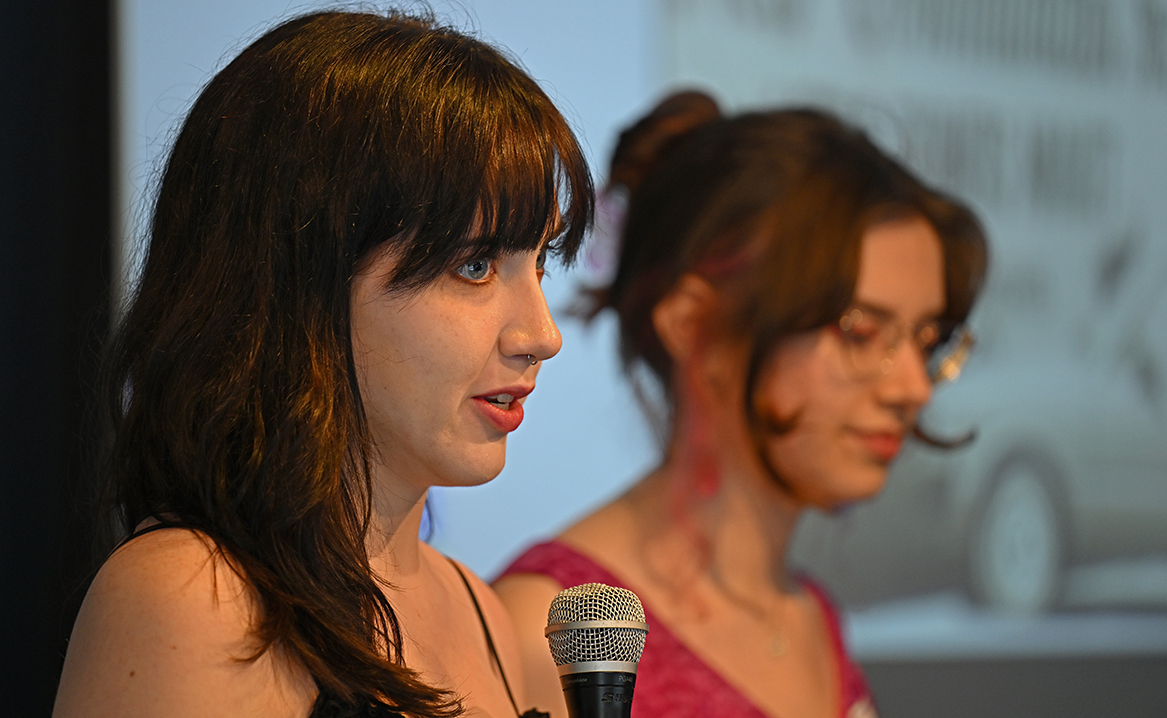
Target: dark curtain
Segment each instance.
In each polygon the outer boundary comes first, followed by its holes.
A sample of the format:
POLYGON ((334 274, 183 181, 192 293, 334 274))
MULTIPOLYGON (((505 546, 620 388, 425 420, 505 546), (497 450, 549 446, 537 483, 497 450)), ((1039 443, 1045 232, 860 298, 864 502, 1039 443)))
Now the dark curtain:
POLYGON ((0 232, 3 244, 0 259, 0 504, 0 650, 3 656, 0 714, 16 716, 47 716, 51 708, 68 634, 85 588, 94 552, 88 525, 95 513, 85 500, 91 470, 86 468, 92 444, 86 440, 99 345, 107 332, 111 273, 112 123, 112 7, 108 0, 39 0, 6 3, 0 34, 0 232))

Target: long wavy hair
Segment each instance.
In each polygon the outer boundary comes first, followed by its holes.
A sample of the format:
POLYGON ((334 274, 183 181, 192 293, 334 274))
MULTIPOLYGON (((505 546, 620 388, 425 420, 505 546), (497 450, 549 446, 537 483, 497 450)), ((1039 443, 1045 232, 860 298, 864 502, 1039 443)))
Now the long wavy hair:
POLYGON ((136 292, 107 352, 105 391, 112 435, 107 468, 110 499, 124 533, 151 516, 196 528, 254 590, 261 611, 252 628, 260 646, 253 658, 277 643, 302 662, 320 685, 347 701, 380 701, 406 714, 438 718, 459 713, 458 698, 428 686, 402 662, 399 622, 368 562, 365 540, 371 517, 370 440, 353 362, 350 332, 350 280, 372 251, 388 245, 401 259, 389 284, 402 292, 414 291, 470 258, 534 250, 552 235, 551 250, 570 262, 592 215, 593 192, 586 161, 565 119, 530 77, 493 47, 424 17, 322 12, 289 20, 263 35, 213 78, 198 97, 172 147, 154 207, 148 253, 136 292))
POLYGON ((645 365, 659 382, 671 410, 674 366, 653 325, 652 311, 686 272, 702 276, 717 289, 719 296, 718 335, 747 341, 749 356, 744 381, 744 411, 760 460, 780 485, 791 488, 770 463, 765 447, 769 436, 793 428, 792 417, 777 417, 757 391, 759 377, 776 347, 789 336, 834 324, 853 300, 863 235, 872 225, 895 218, 921 217, 934 228, 942 244, 946 289, 945 326, 965 322, 985 277, 988 245, 978 219, 963 203, 929 186, 877 147, 861 132, 821 109, 795 108, 724 116, 713 99, 699 92, 681 92, 668 97, 622 133, 611 160, 608 191, 626 193, 627 209, 617 272, 611 284, 592 293, 591 315, 610 307, 619 316, 620 348, 626 372, 645 365))

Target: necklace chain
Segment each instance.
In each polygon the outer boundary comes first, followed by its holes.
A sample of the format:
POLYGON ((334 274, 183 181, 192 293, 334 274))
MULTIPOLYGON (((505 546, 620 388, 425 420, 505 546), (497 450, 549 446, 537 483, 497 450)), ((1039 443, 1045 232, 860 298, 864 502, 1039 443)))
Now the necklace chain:
POLYGON ((723 592, 729 600, 764 626, 768 634, 767 641, 767 650, 771 657, 776 658, 783 657, 787 652, 790 645, 785 632, 786 604, 787 598, 777 599, 768 609, 731 592, 723 592))

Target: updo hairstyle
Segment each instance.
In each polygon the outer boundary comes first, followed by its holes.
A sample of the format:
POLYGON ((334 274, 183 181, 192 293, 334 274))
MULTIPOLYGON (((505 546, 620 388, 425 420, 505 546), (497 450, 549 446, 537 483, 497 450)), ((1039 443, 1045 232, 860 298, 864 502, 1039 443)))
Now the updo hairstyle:
POLYGON ((593 314, 610 307, 618 314, 621 357, 627 372, 642 364, 657 378, 671 406, 673 400, 673 362, 653 327, 653 310, 685 273, 695 273, 716 288, 720 302, 708 338, 744 341, 748 347, 743 409, 764 462, 770 464, 761 448, 769 435, 791 429, 795 417, 777 417, 755 394, 761 369, 784 338, 835 324, 854 298, 862 238, 873 224, 917 216, 933 226, 943 247, 946 299, 944 324, 964 323, 983 282, 987 258, 986 239, 977 218, 963 203, 927 185, 877 147, 860 131, 826 112, 808 108, 748 112, 726 117, 710 97, 696 91, 673 94, 621 134, 610 164, 608 192, 626 193, 627 208, 617 273, 610 285, 594 293, 593 314))

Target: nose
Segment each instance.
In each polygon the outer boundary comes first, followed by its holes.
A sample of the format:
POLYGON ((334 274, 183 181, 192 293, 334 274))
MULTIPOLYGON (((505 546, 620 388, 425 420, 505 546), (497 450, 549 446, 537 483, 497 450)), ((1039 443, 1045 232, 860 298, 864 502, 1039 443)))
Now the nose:
POLYGON ((500 338, 500 351, 504 356, 520 358, 524 364, 529 361, 528 355, 539 361, 550 359, 560 351, 562 344, 562 337, 552 316, 540 283, 537 278, 532 277, 529 281, 523 282, 514 297, 513 319, 500 338))
POLYGON ((930 399, 933 385, 929 376, 924 355, 909 340, 900 343, 891 359, 892 363, 890 371, 884 375, 879 383, 879 395, 882 403, 899 407, 913 413, 923 407, 930 399))

